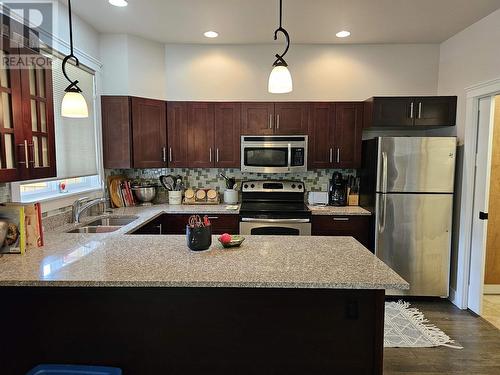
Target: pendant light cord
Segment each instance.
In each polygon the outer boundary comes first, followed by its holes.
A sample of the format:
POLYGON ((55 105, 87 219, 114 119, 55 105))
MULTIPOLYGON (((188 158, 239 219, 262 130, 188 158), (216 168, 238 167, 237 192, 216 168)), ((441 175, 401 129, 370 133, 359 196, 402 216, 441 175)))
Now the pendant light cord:
POLYGON ((290 38, 288 33, 282 26, 282 0, 279 0, 279 25, 278 29, 275 30, 274 35, 274 40, 277 40, 278 36, 279 31, 280 32, 285 36, 286 42, 286 47, 283 53, 281 54, 277 54, 275 55, 276 59, 273 64, 273 66, 289 66, 286 62, 283 57, 285 56, 289 49, 290 45, 290 38))
POLYGON ((66 56, 63 60, 62 64, 62 68, 63 74, 70 84, 65 90, 66 92, 70 91, 75 92, 81 92, 81 90, 78 86, 78 80, 72 81, 69 77, 66 71, 66 64, 70 59, 74 59, 76 66, 79 66, 79 60, 74 54, 73 40, 72 19, 71 0, 68 0, 68 13, 69 25, 70 47, 70 54, 66 56))

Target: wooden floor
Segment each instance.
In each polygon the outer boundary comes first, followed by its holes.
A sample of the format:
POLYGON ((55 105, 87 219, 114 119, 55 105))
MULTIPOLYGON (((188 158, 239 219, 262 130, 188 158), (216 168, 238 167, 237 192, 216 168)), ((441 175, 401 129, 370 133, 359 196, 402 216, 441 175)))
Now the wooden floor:
POLYGON ((482 317, 489 322, 495 326, 500 330, 500 295, 485 295, 483 299, 483 312, 482 317))
POLYGON ((384 353, 384 375, 442 375, 446 374, 461 375, 500 375, 500 330, 485 320, 470 313, 456 308, 449 301, 413 301, 412 305, 420 309, 430 321, 450 336, 465 349, 460 350, 443 347, 433 348, 385 348, 384 353))

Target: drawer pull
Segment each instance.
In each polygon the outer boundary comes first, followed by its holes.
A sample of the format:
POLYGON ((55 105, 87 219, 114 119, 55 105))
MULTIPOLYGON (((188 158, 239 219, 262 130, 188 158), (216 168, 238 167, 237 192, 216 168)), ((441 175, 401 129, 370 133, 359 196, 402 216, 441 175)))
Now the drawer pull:
POLYGON ((211 220, 216 220, 220 218, 217 216, 209 216, 208 219, 211 220))
POLYGON ((349 218, 339 217, 334 217, 333 220, 336 221, 342 221, 344 222, 349 221, 349 218))

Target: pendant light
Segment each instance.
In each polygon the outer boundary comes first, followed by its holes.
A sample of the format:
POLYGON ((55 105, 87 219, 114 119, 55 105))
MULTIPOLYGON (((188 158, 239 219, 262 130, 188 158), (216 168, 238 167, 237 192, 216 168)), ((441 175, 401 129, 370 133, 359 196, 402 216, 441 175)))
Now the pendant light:
POLYGON ((292 78, 286 62, 283 58, 288 51, 290 44, 290 38, 288 33, 282 26, 282 0, 279 0, 279 26, 274 33, 274 40, 277 40, 278 34, 280 31, 285 36, 286 42, 286 48, 281 55, 277 54, 275 55, 276 59, 273 64, 273 68, 269 77, 268 86, 268 91, 271 93, 290 93, 293 89, 292 78))
POLYGON ((70 41, 70 54, 63 59, 62 66, 62 70, 65 77, 71 84, 65 89, 65 94, 62 101, 61 114, 63 117, 76 118, 88 118, 88 107, 84 97, 82 94, 82 90, 78 87, 78 80, 72 81, 67 74, 66 69, 66 64, 70 59, 74 59, 76 66, 79 66, 79 59, 74 55, 73 42, 72 19, 71 4, 71 0, 68 0, 69 25, 70 41))

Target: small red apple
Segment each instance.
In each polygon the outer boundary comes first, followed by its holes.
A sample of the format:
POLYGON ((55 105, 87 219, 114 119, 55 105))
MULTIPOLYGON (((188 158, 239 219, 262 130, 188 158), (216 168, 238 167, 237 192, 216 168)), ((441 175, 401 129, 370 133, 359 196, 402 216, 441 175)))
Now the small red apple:
POLYGON ((221 235, 220 238, 221 243, 225 244, 229 244, 232 240, 232 236, 230 234, 226 233, 225 233, 221 235))

